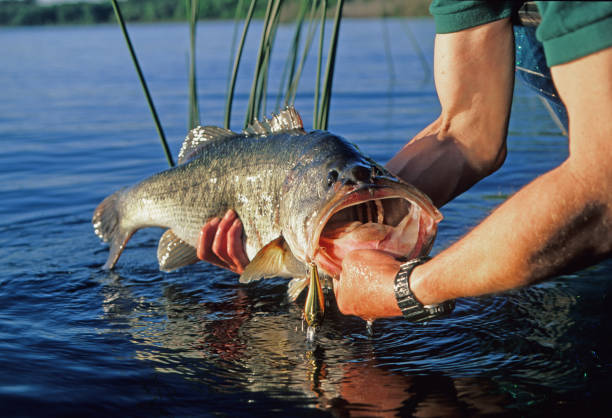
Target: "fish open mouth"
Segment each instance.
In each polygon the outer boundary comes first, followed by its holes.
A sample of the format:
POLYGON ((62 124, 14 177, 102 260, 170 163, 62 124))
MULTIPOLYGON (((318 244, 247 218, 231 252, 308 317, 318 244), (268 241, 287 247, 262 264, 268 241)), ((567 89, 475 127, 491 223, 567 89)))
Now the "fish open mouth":
POLYGON ((310 251, 311 257, 324 272, 333 277, 339 277, 342 267, 342 261, 349 252, 361 249, 374 249, 386 252, 397 258, 401 257, 412 258, 428 253, 433 243, 439 222, 443 217, 427 197, 411 186, 380 177, 374 184, 370 184, 339 193, 336 198, 325 207, 315 230, 310 251))

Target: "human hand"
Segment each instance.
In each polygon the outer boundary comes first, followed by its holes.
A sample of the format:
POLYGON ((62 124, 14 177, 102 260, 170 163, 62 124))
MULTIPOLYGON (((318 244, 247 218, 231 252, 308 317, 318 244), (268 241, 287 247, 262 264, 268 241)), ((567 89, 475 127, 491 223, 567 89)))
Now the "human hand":
POLYGON ((340 279, 334 281, 334 290, 338 307, 341 312, 346 315, 355 315, 367 320, 373 320, 379 318, 397 316, 402 315, 397 303, 394 290, 395 277, 400 267, 401 262, 385 252, 376 250, 356 250, 347 254, 343 261, 340 279))
POLYGON ((242 236, 243 229, 242 224, 235 211, 229 209, 222 218, 215 217, 209 220, 201 229, 197 249, 197 257, 202 260, 206 261, 217 266, 228 269, 236 273, 241 274, 249 261, 245 251, 242 236))

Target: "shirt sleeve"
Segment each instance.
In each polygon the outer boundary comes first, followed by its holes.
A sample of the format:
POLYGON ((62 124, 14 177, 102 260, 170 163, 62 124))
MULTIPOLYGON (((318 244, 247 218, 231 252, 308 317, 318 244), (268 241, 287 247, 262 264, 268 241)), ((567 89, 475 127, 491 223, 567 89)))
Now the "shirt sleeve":
POLYGON ((537 2, 542 18, 542 22, 537 30, 536 35, 543 44, 547 62, 549 66, 565 63, 612 46, 612 2, 606 1, 598 2, 594 1, 542 2, 537 2))
POLYGON ((455 32, 509 17, 517 10, 523 2, 507 0, 505 1, 479 1, 433 0, 430 6, 430 13, 433 15, 436 27, 436 34, 448 33, 455 32))

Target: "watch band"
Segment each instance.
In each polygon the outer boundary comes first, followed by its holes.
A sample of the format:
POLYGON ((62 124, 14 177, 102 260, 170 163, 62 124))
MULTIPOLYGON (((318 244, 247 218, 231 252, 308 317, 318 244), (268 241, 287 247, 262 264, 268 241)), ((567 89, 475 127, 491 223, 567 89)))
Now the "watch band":
POLYGON ((451 313, 455 306, 455 300, 446 301, 439 304, 425 305, 418 301, 410 289, 409 278, 412 271, 415 267, 424 263, 430 259, 430 257, 419 257, 402 264, 395 278, 395 294, 398 305, 405 319, 414 322, 424 322, 444 316, 451 313))

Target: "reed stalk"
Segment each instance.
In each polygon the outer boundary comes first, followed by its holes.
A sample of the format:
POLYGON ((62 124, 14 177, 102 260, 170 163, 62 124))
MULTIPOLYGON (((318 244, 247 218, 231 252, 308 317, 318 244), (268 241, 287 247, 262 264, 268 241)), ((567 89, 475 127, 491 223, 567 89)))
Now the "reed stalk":
POLYGON ((188 130, 191 130, 200 124, 196 76, 196 51, 195 47, 196 43, 196 29, 199 12, 199 0, 186 0, 186 10, 188 15, 190 32, 190 42, 189 85, 189 121, 188 130))
POLYGON ((127 30, 120 8, 116 0, 111 0, 115 14, 123 34, 143 90, 157 130, 167 161, 170 166, 174 166, 174 162, 167 143, 164 132, 162 127, 154 105, 148 88, 143 74, 129 36, 127 30))
POLYGON ((425 74, 425 79, 430 78, 432 74, 431 66, 430 66, 426 57, 408 22, 404 21, 403 27, 408 37, 417 56, 425 74))
POLYGON ((238 50, 235 57, 226 99, 224 126, 226 129, 230 129, 231 116, 236 80, 240 65, 243 49, 250 24, 251 23, 257 0, 251 0, 251 3, 245 19, 244 27, 238 47, 238 50))
POLYGON ((275 2, 271 15, 271 20, 268 26, 264 60, 260 77, 258 93, 257 98, 256 117, 261 118, 265 116, 267 99, 268 87, 269 72, 272 52, 277 31, 280 14, 280 8, 282 4, 282 0, 275 2))
POLYGON ((285 96, 285 103, 287 104, 296 102, 295 101, 298 86, 305 63, 308 57, 317 27, 317 22, 315 18, 318 4, 318 0, 314 0, 311 6, 311 10, 309 14, 309 23, 307 35, 301 59, 295 75, 285 96))
POLYGON ((382 18, 382 30, 384 50, 388 68, 390 76, 391 82, 394 82, 396 78, 391 48, 391 43, 388 25, 385 13, 382 18))
POLYGON ((241 15, 244 8, 244 4, 246 0, 238 0, 235 11, 234 18, 234 22, 232 34, 232 38, 230 46, 229 62, 228 75, 228 89, 230 85, 234 59, 236 52, 237 45, 238 39, 238 32, 240 20, 241 15))
POLYGON ((258 86, 259 73, 263 64, 264 48, 266 36, 266 25, 269 19, 273 6, 274 0, 268 0, 264 20, 264 26, 262 30, 260 41, 260 46, 258 51, 258 55, 256 59, 255 68, 246 114, 244 125, 246 127, 253 121, 255 114, 254 110, 255 110, 256 93, 258 86))
POLYGON ((341 19, 344 0, 338 0, 336 9, 336 13, 330 45, 327 60, 325 78, 319 111, 317 115, 317 129, 327 130, 328 125, 329 113, 332 89, 338 40, 341 19))
POLYGON ((323 0, 321 4, 321 18, 320 27, 319 42, 318 57, 314 95, 313 124, 314 129, 321 129, 320 125, 319 110, 319 103, 321 70, 323 58, 323 49, 325 30, 325 25, 327 4, 327 0, 323 0))
POLYGON ((278 14, 283 0, 269 0, 266 9, 258 53, 248 105, 245 120, 245 127, 249 125, 261 112, 262 96, 266 94, 265 89, 270 55, 276 26, 275 22, 278 22, 278 14))
MULTIPOLYGON (((288 95, 295 76, 296 70, 297 59, 301 37, 302 30, 305 17, 308 6, 308 1, 302 1, 300 4, 300 9, 296 20, 294 36, 293 37, 290 48, 290 52, 286 60, 281 78, 279 90, 276 102, 275 109, 280 110, 280 104, 284 91, 285 93, 285 98, 288 95)), ((284 104, 287 107, 289 104, 286 100, 284 104)))

